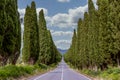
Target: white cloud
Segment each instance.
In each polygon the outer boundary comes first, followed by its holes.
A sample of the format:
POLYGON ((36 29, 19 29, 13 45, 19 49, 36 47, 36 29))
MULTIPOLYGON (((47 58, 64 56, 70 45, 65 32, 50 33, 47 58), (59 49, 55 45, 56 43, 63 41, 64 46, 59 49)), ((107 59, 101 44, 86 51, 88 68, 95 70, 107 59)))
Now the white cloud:
MULTIPOLYGON (((59 13, 55 15, 50 17, 49 15, 48 17, 48 10, 44 8, 38 8, 36 9, 37 13, 37 15, 39 15, 39 11, 42 9, 43 9, 45 14, 45 18, 47 22, 47 26, 49 27, 53 27, 53 26, 61 28, 74 28, 78 25, 77 24, 79 18, 83 18, 84 16, 84 12, 87 12, 88 10, 88 4, 84 5, 86 6, 80 6, 76 8, 69 9, 68 12, 69 13, 59 13)), ((23 18, 25 13, 25 9, 18 9, 19 12, 21 16, 21 18, 23 18)), ((97 8, 96 1, 98 0, 93 0, 94 3, 97 10, 97 8)))
POLYGON ((66 2, 70 2, 70 0, 58 0, 58 2, 62 2, 62 3, 66 2))
POLYGON ((54 42, 57 44, 65 44, 63 43, 67 44, 70 44, 71 42, 71 40, 59 40, 54 42))
POLYGON ((88 9, 88 5, 86 5, 82 7, 81 6, 77 8, 71 9, 69 9, 68 13, 69 11, 70 22, 74 23, 78 23, 77 22, 79 18, 83 18, 84 16, 84 11, 85 13, 88 9))
POLYGON ((57 36, 67 36, 72 37, 73 36, 73 32, 71 31, 64 31, 66 32, 62 31, 54 31, 53 33, 52 31, 52 36, 56 37, 57 36))
POLYGON ((64 49, 68 49, 70 47, 71 41, 72 40, 57 40, 59 41, 55 41, 55 43, 57 47, 57 48, 64 49))
POLYGON ((81 6, 77 8, 71 9, 68 10, 68 13, 59 13, 51 17, 48 17, 47 15, 46 19, 48 23, 48 26, 53 26, 51 27, 55 26, 61 28, 71 28, 69 27, 73 28, 77 26, 77 23, 79 18, 83 18, 84 16, 84 11, 85 13, 88 9, 88 5, 86 5, 82 7, 81 6))
POLYGON ((19 15, 20 13, 20 18, 23 18, 25 14, 25 9, 18 9, 19 15))
MULTIPOLYGON (((86 6, 80 6, 76 8, 70 9, 69 8, 68 13, 59 13, 51 17, 47 16, 46 18, 48 26, 51 27, 49 26, 53 27, 53 26, 61 28, 74 28, 78 25, 77 24, 79 18, 83 18, 84 17, 84 13, 88 11, 88 4, 84 5, 86 6)), ((98 7, 96 4, 97 0, 93 0, 93 2, 95 6, 96 10, 98 7)))
MULTIPOLYGON (((20 18, 24 18, 25 13, 25 9, 18 9, 19 15, 20 13, 20 18)), ((40 11, 42 9, 44 10, 45 17, 48 13, 48 10, 45 8, 38 8, 36 10, 38 16, 40 11)))

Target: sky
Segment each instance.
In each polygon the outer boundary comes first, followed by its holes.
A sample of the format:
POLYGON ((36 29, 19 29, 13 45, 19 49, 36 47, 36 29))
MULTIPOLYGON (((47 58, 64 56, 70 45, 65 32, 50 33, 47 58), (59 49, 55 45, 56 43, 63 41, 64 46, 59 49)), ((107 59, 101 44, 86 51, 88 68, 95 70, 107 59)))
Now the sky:
MULTIPOLYGON (((37 15, 42 8, 44 10, 45 18, 47 23, 47 27, 51 32, 53 39, 54 42, 57 47, 57 48, 64 49, 69 49, 69 48, 71 44, 73 34, 73 30, 77 28, 77 23, 79 18, 83 18, 84 16, 84 12, 87 12, 88 10, 88 3, 87 5, 88 0, 18 0, 18 10, 20 14, 20 18, 24 18, 25 10, 26 6, 31 4, 32 1, 35 1, 36 5, 37 15)), ((22 22, 21 27, 22 31, 21 31, 23 34, 24 30, 24 25, 22 22)), ((95 4, 97 0, 93 0, 94 4, 95 4)), ((97 5, 94 6, 97 8, 97 5)), ((23 38, 23 35, 22 36, 23 38)))

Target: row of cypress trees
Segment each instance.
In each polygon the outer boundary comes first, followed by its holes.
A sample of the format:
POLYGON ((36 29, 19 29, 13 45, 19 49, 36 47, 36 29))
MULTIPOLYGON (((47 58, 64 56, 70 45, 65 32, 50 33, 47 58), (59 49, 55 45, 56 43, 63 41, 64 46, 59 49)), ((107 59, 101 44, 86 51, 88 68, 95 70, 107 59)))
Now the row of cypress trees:
POLYGON ((109 67, 107 66, 120 66, 120 24, 120 2, 117 0, 97 0, 98 9, 96 10, 92 1, 93 0, 88 0, 88 12, 85 12, 84 15, 84 19, 79 19, 78 24, 77 32, 76 30, 74 30, 74 34, 72 40, 72 44, 70 48, 65 56, 65 60, 68 62, 69 62, 76 67, 80 69, 84 69, 84 68, 93 70, 97 70, 99 69, 103 70, 107 68, 109 67))
POLYGON ((17 60, 20 53, 21 35, 21 31, 19 18, 19 14, 17 8, 17 0, 0 0, 0 65, 6 65, 7 63, 14 64, 15 64, 17 60))
MULTIPOLYGON (((36 11, 36 6, 34 1, 33 3, 32 1, 31 6, 27 6, 25 15, 24 20, 24 41, 23 54, 22 59, 24 63, 29 64, 42 63, 48 65, 54 63, 58 63, 56 62, 60 61, 61 57, 60 53, 58 52, 56 47, 52 39, 52 38, 51 34, 49 30, 47 30, 46 23, 44 16, 43 10, 40 11, 39 16, 39 20, 38 22, 36 11)), ((20 54, 21 40, 21 31, 19 15, 18 10, 17 4, 17 0, 0 0, 0 66, 3 66, 7 64, 11 64, 15 65, 17 61, 20 54)))
POLYGON ((27 64, 31 64, 40 63, 48 65, 54 63, 58 63, 56 62, 60 61, 61 57, 60 53, 58 52, 56 47, 52 39, 51 34, 49 30, 48 31, 46 25, 46 21, 45 19, 43 10, 42 9, 39 13, 39 19, 37 19, 37 16, 35 3, 34 0, 31 4, 31 6, 27 6, 25 15, 24 20, 24 37, 23 41, 24 43, 22 56, 23 60, 23 62, 27 64))

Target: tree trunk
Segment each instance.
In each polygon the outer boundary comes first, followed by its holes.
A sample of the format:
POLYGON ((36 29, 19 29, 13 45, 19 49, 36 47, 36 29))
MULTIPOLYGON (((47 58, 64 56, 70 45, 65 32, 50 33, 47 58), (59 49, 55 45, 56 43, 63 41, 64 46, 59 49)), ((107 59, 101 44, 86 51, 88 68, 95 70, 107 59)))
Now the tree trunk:
POLYGON ((117 57, 117 64, 120 69, 120 52, 119 50, 117 57))

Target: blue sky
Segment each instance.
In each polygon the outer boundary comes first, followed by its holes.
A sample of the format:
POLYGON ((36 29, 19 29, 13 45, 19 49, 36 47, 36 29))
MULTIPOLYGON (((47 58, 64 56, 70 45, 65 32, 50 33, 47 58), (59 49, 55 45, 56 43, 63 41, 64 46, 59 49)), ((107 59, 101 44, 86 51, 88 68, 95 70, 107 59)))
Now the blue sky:
POLYGON ((18 5, 20 9, 21 7, 21 9, 26 7, 26 5, 28 5, 32 2, 30 1, 35 1, 36 3, 36 7, 38 8, 42 7, 40 8, 46 8, 48 10, 49 14, 47 15, 52 16, 58 13, 67 13, 68 11, 68 9, 77 7, 81 6, 85 6, 83 5, 87 4, 87 0, 69 0, 71 1, 67 0, 61 0, 61 2, 58 0, 18 0, 18 5), (62 1, 66 1, 67 2, 62 2, 62 1))
MULTIPOLYGON (((20 17, 23 18, 25 13, 25 9, 27 5, 30 5, 32 1, 35 1, 37 9, 37 15, 41 9, 43 9, 45 14, 46 22, 47 20, 47 25, 48 29, 52 30, 51 31, 52 36, 55 43, 58 48, 63 49, 68 49, 70 46, 73 33, 73 29, 77 27, 77 22, 79 18, 83 18, 84 12, 88 11, 87 0, 18 0, 18 10, 20 14, 20 17)), ((24 30, 24 25, 22 23, 22 34, 24 30)), ((93 0, 95 4, 96 1, 97 0, 93 0)))

